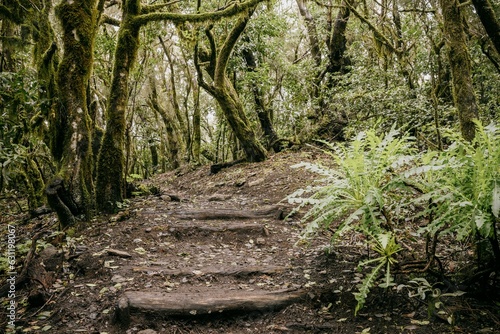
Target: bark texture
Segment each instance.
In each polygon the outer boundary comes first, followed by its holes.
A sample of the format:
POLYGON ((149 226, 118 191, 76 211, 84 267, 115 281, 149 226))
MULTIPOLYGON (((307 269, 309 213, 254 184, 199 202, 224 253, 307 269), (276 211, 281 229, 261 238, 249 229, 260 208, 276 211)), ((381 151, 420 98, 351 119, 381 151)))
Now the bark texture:
POLYGON ((124 153, 125 121, 129 92, 129 80, 130 72, 136 60, 139 43, 139 34, 140 26, 133 21, 140 12, 140 0, 127 0, 123 3, 122 21, 120 26, 114 60, 113 76, 107 108, 106 127, 98 159, 96 189, 96 198, 99 210, 106 212, 112 212, 116 210, 117 202, 122 202, 125 194, 125 160, 124 153))

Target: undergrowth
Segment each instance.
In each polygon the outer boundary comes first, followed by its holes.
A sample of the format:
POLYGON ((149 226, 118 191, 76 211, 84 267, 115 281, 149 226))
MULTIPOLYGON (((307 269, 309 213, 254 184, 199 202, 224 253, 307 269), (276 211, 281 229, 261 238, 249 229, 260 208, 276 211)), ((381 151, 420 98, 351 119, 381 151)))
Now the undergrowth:
POLYGON ((304 189, 299 189, 288 197, 289 202, 297 205, 297 209, 307 206, 308 210, 302 220, 307 224, 302 235, 303 239, 314 238, 315 232, 321 229, 332 230, 332 245, 338 243, 340 237, 349 231, 362 234, 376 256, 359 263, 359 268, 367 267, 368 271, 354 295, 357 301, 355 314, 362 308, 371 289, 377 286, 384 288, 395 286, 392 275, 393 270, 410 275, 429 275, 448 282, 458 279, 442 265, 437 251, 438 245, 447 248, 448 244, 440 243, 443 239, 466 243, 475 248, 476 266, 475 270, 460 278, 451 289, 456 291, 458 286, 468 286, 499 273, 500 251, 497 234, 500 210, 500 132, 494 124, 485 127, 476 122, 477 132, 474 142, 468 142, 452 131, 447 132, 448 141, 454 143, 443 151, 419 152, 413 138, 393 128, 387 133, 381 135, 372 129, 361 133, 346 145, 325 143, 329 149, 325 150, 335 162, 336 169, 326 168, 317 164, 301 163, 292 167, 303 167, 322 176, 314 184, 304 189), (398 258, 409 258, 403 255, 409 249, 401 246, 411 243, 405 224, 408 220, 419 222, 411 234, 424 240, 427 246, 422 258, 412 263, 398 263, 398 258))

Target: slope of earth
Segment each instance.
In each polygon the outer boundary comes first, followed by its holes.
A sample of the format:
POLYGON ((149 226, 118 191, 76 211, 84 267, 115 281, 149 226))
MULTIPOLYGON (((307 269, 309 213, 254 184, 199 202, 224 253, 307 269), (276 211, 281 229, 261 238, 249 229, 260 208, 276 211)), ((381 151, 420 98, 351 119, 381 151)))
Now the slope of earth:
MULTIPOLYGON (((327 156, 313 149, 306 151, 280 153, 264 162, 240 164, 210 176, 209 166, 163 174, 143 183, 141 187, 155 190, 155 195, 138 196, 123 204, 123 211, 113 217, 100 217, 62 238, 60 234, 46 231, 55 223, 54 215, 47 215, 30 222, 19 229, 18 234, 33 235, 35 230, 45 228, 44 237, 38 244, 46 248, 35 258, 44 263, 47 273, 40 282, 18 292, 18 332, 40 333, 246 333, 495 333, 495 316, 488 307, 476 309, 466 297, 454 304, 456 319, 453 327, 437 318, 429 318, 426 305, 397 291, 374 290, 364 309, 354 318, 355 301, 353 293, 362 278, 356 269, 359 259, 366 256, 366 246, 354 236, 327 252, 330 235, 321 233, 307 244, 299 242, 303 226, 300 222, 301 213, 288 216, 292 209, 286 200, 286 196, 312 183, 319 176, 291 166, 300 162, 329 163, 327 156)), ((3 327, 7 315, 2 314, 0 322, 3 327)))

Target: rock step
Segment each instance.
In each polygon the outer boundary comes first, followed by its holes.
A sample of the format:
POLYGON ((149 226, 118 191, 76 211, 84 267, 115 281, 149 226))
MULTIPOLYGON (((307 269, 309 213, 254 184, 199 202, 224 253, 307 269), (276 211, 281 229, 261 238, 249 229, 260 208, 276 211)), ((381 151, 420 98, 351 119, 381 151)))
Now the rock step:
POLYGON ((176 210, 172 212, 173 216, 179 219, 190 220, 194 219, 197 220, 228 220, 251 219, 258 219, 265 218, 280 219, 284 219, 284 208, 277 206, 267 206, 269 207, 264 207, 258 210, 242 210, 223 208, 195 209, 176 210))
POLYGON ((249 291, 237 290, 207 290, 205 291, 199 291, 195 293, 168 293, 160 291, 156 292, 148 291, 127 291, 119 301, 116 309, 115 320, 122 326, 129 327, 131 312, 152 312, 160 316, 178 316, 191 317, 197 315, 203 315, 227 312, 239 313, 253 311, 262 311, 277 310, 305 298, 307 293, 306 291, 301 289, 272 291, 260 290, 249 291))
POLYGON ((291 267, 270 265, 264 266, 226 266, 193 267, 174 269, 167 268, 164 266, 153 265, 151 266, 136 266, 124 267, 124 269, 131 270, 136 272, 155 273, 160 273, 164 275, 177 276, 194 276, 212 275, 231 276, 245 276, 259 274, 272 274, 281 273, 287 270, 291 269, 291 267))
POLYGON ((194 234, 210 235, 220 233, 230 233, 247 235, 250 234, 254 235, 254 234, 266 236, 269 235, 269 232, 264 224, 253 222, 220 222, 212 223, 200 221, 195 221, 191 222, 177 222, 173 223, 169 222, 163 225, 164 229, 177 238, 181 238, 185 236, 190 236, 194 234))

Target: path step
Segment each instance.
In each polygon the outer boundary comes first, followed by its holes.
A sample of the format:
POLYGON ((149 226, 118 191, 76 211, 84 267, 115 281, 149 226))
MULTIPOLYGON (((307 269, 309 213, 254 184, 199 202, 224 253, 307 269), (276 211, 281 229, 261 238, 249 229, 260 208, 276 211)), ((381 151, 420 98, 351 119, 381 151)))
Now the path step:
POLYGON ((195 234, 205 234, 207 235, 217 233, 225 233, 248 234, 257 234, 267 236, 269 232, 264 224, 245 222, 223 222, 211 223, 200 221, 195 221, 191 222, 185 222, 165 223, 164 228, 176 237, 178 238, 195 234))
POLYGON ((172 212, 172 215, 180 219, 211 220, 228 220, 251 219, 258 219, 265 218, 280 219, 284 219, 284 209, 278 206, 271 206, 256 210, 242 210, 222 208, 217 209, 213 208, 203 209, 191 209, 177 210, 172 212))
POLYGON ((190 268, 172 269, 162 266, 152 265, 154 266, 137 266, 127 267, 124 269, 130 269, 135 272, 156 273, 173 276, 189 276, 193 275, 198 276, 208 275, 235 276, 245 276, 257 274, 272 274, 281 273, 287 270, 291 269, 291 267, 270 265, 264 266, 213 266, 197 268, 189 267, 190 268))
POLYGON ((123 326, 128 326, 130 323, 131 312, 153 312, 161 316, 184 316, 191 317, 197 315, 202 315, 226 312, 240 312, 277 310, 305 298, 307 293, 305 290, 283 290, 273 291, 257 290, 253 291, 233 290, 221 290, 211 290, 201 291, 194 293, 174 293, 143 291, 127 291, 119 301, 115 316, 116 321, 123 326))

